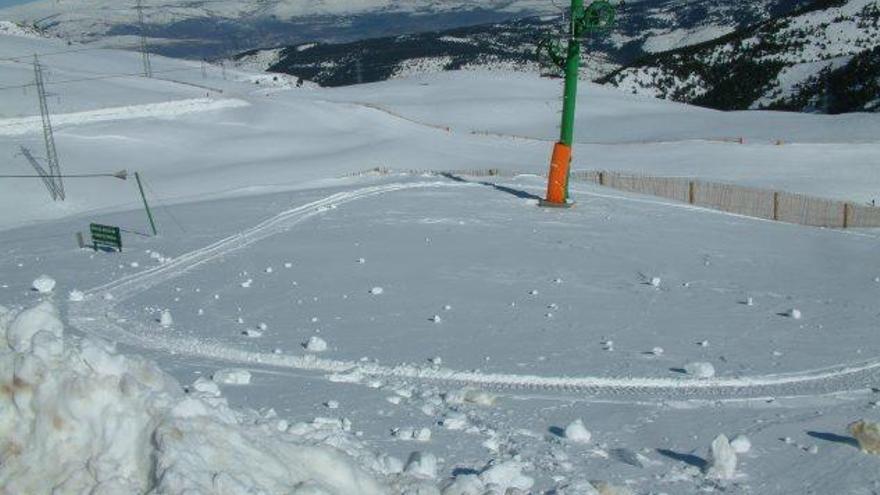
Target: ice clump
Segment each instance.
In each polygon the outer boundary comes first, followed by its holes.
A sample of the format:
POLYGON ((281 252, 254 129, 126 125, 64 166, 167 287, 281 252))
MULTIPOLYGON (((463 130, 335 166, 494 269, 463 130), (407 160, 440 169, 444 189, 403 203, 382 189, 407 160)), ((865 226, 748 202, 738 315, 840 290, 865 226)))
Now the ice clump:
POLYGON ((742 435, 738 435, 730 441, 730 445, 733 449, 735 453, 739 454, 743 454, 749 452, 751 448, 751 442, 748 437, 742 435))
POLYGON ((72 340, 62 347, 63 331, 56 308, 47 302, 21 313, 0 312, 0 388, 8 392, 0 395, 0 452, 5 452, 0 468, 0 486, 9 494, 72 493, 117 494, 151 493, 173 495, 193 493, 289 493, 292 487, 306 487, 321 495, 382 494, 388 491, 371 473, 379 459, 353 440, 342 436, 321 436, 313 429, 300 437, 268 428, 267 420, 253 412, 232 410, 211 383, 197 380, 189 393, 153 363, 142 358, 119 355, 111 345, 90 340, 72 340), (28 346, 10 346, 28 334, 33 335, 28 346))
POLYGON ((56 281, 52 278, 44 274, 35 279, 32 284, 32 289, 40 293, 43 294, 51 293, 54 289, 56 285, 56 281))
POLYGON ((573 442, 580 443, 589 443, 592 437, 591 431, 587 430, 582 420, 578 419, 569 424, 564 431, 565 438, 573 442))
POLYGON ((174 322, 171 314, 169 310, 166 309, 161 312, 160 318, 160 325, 165 328, 168 328, 172 326, 174 322))
POLYGON ((68 296, 68 300, 71 302, 82 302, 85 298, 85 296, 83 292, 78 290, 71 290, 68 296))
POLYGON ((685 365, 684 369, 687 374, 703 379, 713 378, 715 374, 714 366, 711 363, 705 362, 693 362, 685 365))
POLYGON ((381 287, 377 286, 370 289, 369 293, 372 295, 380 295, 384 293, 384 289, 381 287))
POLYGON ((650 285, 656 288, 660 287, 662 281, 660 277, 652 277, 650 281, 650 285))
POLYGON ((406 464, 404 471, 414 477, 425 479, 434 479, 437 475, 437 459, 433 454, 421 452, 413 452, 410 456, 406 464))
POLYGON ((491 466, 483 471, 479 476, 481 480, 489 489, 493 488, 502 493, 509 493, 511 489, 519 490, 526 493, 534 484, 534 479, 521 473, 525 466, 522 462, 512 460, 499 463, 491 466))
POLYGON ((734 449, 730 444, 727 438, 724 434, 720 434, 711 443, 709 455, 706 464, 706 473, 707 477, 720 480, 728 480, 734 478, 737 461, 736 453, 734 449))
POLYGON ((5 333, 6 342, 11 349, 17 352, 27 352, 31 350, 32 342, 37 334, 41 332, 47 332, 61 339, 63 334, 63 327, 57 307, 49 301, 44 301, 34 307, 21 312, 12 321, 5 333))
POLYGON ((790 318, 798 320, 802 318, 802 314, 800 310, 798 309, 794 308, 792 309, 791 309, 786 313, 790 318))
POLYGON ((216 383, 231 385, 246 385, 250 383, 251 379, 251 375, 249 371, 241 369, 223 369, 215 372, 212 376, 212 380, 216 383))
POLYGON ((317 336, 313 336, 304 344, 305 349, 311 352, 323 352, 327 350, 328 346, 327 342, 323 339, 317 336))

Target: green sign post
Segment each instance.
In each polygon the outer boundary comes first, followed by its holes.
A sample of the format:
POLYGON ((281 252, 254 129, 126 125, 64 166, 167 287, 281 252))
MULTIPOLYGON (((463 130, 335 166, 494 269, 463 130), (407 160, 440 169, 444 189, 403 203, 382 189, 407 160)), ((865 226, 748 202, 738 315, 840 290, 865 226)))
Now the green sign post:
POLYGON ((92 223, 90 226, 90 230, 94 249, 97 250, 101 247, 106 247, 114 249, 120 252, 122 251, 122 241, 120 229, 117 227, 92 223))
POLYGON ((581 52, 581 41, 585 35, 610 29, 615 19, 615 8, 606 0, 595 0, 585 7, 584 0, 572 0, 569 30, 564 55, 562 45, 556 39, 548 39, 538 45, 539 58, 549 58, 550 62, 565 73, 565 84, 560 139, 554 147, 549 176, 547 198, 541 203, 548 206, 562 206, 567 205, 571 155, 574 138, 574 125, 581 52))

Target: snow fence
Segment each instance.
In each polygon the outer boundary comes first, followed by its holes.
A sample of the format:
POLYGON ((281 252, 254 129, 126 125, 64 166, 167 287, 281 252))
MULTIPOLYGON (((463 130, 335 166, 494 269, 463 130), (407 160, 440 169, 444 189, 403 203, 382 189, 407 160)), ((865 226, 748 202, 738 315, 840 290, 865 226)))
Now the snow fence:
MULTIPOLYGON (((572 180, 585 181, 620 190, 665 198, 698 206, 751 217, 809 226, 835 228, 880 228, 880 207, 845 202, 781 191, 775 191, 683 177, 658 177, 607 171, 572 171, 572 180)), ((385 168, 377 168, 348 175, 353 176, 372 174, 385 175, 395 173, 415 175, 431 175, 511 178, 524 173, 495 169, 472 169, 441 171, 431 170, 409 170, 397 171, 385 168)))

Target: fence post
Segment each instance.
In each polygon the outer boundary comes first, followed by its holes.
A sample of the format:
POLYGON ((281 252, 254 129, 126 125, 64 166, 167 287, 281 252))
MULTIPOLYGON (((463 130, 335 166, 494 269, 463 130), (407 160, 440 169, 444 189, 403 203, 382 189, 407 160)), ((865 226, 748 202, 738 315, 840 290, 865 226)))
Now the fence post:
POLYGON ((603 171, 599 171, 599 176, 598 174, 599 180, 599 185, 605 186, 605 172, 603 171))
POLYGON ((694 203, 695 205, 695 181, 691 180, 690 182, 689 180, 689 189, 688 194, 689 204, 693 205, 694 203))
POLYGON ((774 190, 773 195, 773 214, 772 216, 774 221, 778 221, 779 219, 779 192, 774 190))
POLYGON ((851 207, 850 203, 844 203, 843 226, 844 230, 845 229, 849 228, 851 213, 851 207))

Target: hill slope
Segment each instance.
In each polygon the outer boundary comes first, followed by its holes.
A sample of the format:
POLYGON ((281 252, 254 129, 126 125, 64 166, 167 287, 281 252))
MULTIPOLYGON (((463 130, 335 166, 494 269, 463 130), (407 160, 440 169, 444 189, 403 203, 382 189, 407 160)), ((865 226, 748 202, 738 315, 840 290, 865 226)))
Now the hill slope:
POLYGON ((880 44, 880 4, 874 0, 820 0, 799 11, 706 43, 649 56, 608 76, 603 81, 629 91, 726 110, 766 108, 837 113, 877 109, 879 65, 876 49, 880 44))

